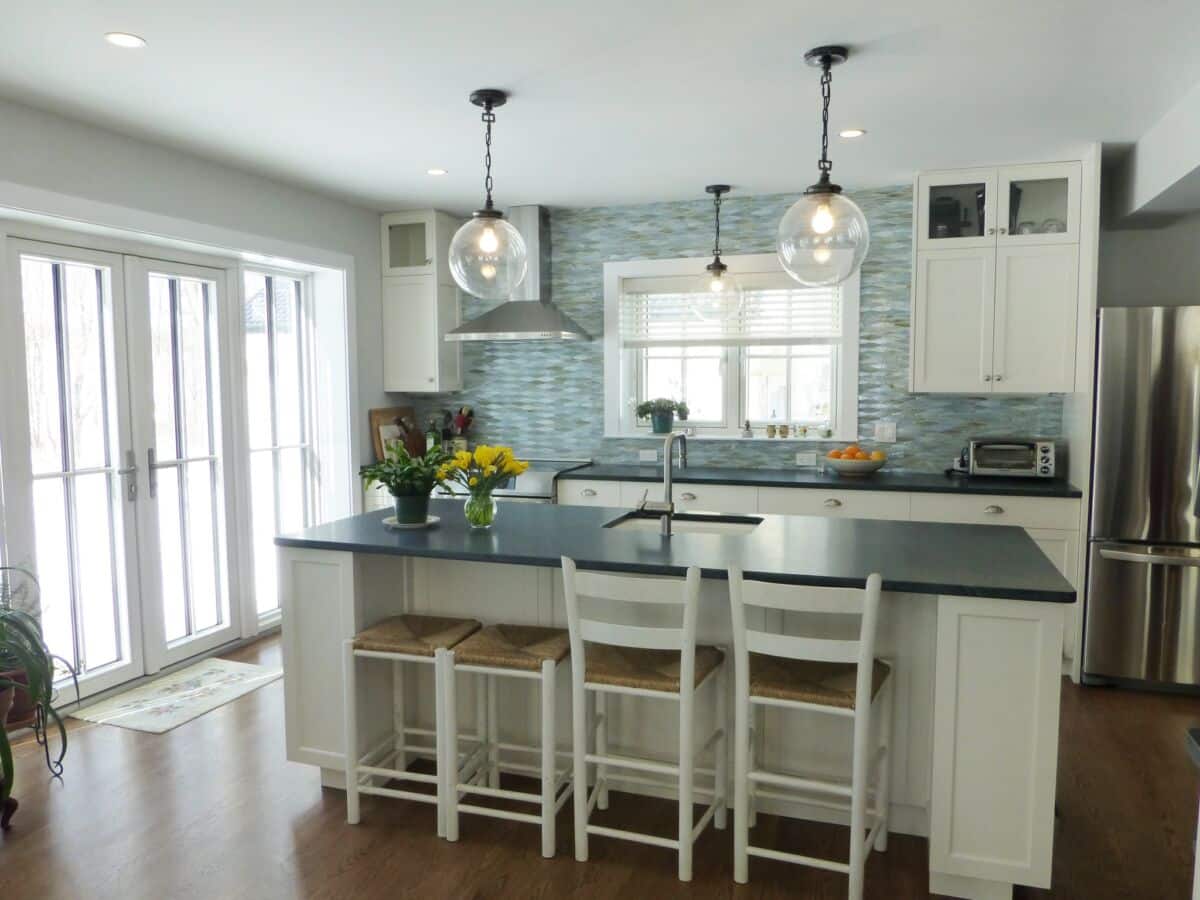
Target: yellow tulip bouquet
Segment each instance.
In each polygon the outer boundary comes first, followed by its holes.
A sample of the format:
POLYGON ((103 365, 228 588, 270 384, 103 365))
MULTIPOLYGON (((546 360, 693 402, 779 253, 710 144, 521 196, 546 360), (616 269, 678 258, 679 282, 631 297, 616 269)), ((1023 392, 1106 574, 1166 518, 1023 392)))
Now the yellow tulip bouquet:
POLYGON ((468 521, 473 527, 484 528, 491 526, 496 515, 496 505, 492 494, 495 489, 511 478, 521 474, 528 469, 530 463, 516 459, 510 447, 478 445, 473 452, 459 450, 441 466, 437 474, 440 481, 457 481, 468 489, 469 495, 464 505, 464 513, 468 521))

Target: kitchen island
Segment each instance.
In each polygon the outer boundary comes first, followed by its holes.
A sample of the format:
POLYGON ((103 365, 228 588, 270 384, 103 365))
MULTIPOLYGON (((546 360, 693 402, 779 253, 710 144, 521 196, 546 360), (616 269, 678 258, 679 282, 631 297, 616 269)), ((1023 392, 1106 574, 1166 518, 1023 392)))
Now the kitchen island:
MULTIPOLYGON (((886 592, 880 615, 878 654, 894 663, 897 683, 892 782, 892 829, 929 837, 930 892, 963 897, 1009 897, 1014 884, 1049 887, 1057 754, 1063 612, 1075 598, 1073 589, 1021 528, 765 515, 737 523, 737 531, 682 531, 667 539, 647 527, 608 527, 628 510, 529 504, 504 504, 492 530, 468 529, 459 502, 434 501, 430 509, 442 522, 428 530, 390 531, 382 525, 383 511, 330 523, 277 539, 283 619, 288 758, 321 767, 324 785, 342 786, 341 642, 369 624, 402 612, 474 616, 484 621, 565 626, 559 557, 572 556, 583 569, 680 576, 692 564, 703 570, 699 638, 707 643, 730 644, 726 568, 737 563, 751 576, 798 585, 861 586, 872 571, 881 572, 886 592)), ((788 771, 802 758, 807 770, 831 777, 845 772, 849 761, 848 724, 767 715, 763 753, 769 766, 788 771)), ((623 696, 612 711, 611 747, 666 752, 676 738, 652 700, 623 696)), ((390 671, 377 665, 360 678, 359 719, 370 745, 384 738, 391 726, 390 671)), ((527 739, 537 732, 537 712, 520 686, 501 685, 502 740, 527 739)), ((411 678, 405 706, 429 722, 433 685, 411 678)), ((839 812, 797 803, 791 813, 839 822, 839 812)), ((560 734, 569 734, 569 690, 559 691, 560 734)), ((467 683, 461 716, 469 722, 474 701, 467 683)), ((646 793, 648 788, 612 780, 615 788, 646 793)), ((784 631, 796 624, 780 619, 784 631)))

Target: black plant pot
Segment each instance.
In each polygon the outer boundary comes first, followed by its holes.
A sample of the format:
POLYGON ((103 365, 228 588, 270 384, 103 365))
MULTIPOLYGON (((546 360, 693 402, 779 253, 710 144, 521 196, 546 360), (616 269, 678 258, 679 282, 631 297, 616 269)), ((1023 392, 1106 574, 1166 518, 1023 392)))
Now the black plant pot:
POLYGON ((395 515, 398 524, 421 524, 427 521, 430 499, 430 495, 426 493, 417 495, 393 495, 393 499, 395 515))

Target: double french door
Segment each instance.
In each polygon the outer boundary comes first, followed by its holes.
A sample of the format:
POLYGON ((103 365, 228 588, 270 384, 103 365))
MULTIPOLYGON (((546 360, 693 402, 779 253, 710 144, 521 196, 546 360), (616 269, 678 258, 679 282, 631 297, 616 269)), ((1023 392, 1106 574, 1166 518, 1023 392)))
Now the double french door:
POLYGON ((226 516, 233 496, 225 473, 228 441, 221 333, 229 280, 226 270, 15 240, 9 250, 10 296, 19 299, 23 341, 8 343, 23 351, 26 408, 17 411, 13 457, 4 463, 29 494, 14 504, 31 510, 43 627, 50 649, 70 662, 81 676, 86 695, 223 644, 241 633, 231 605, 230 534, 226 516))

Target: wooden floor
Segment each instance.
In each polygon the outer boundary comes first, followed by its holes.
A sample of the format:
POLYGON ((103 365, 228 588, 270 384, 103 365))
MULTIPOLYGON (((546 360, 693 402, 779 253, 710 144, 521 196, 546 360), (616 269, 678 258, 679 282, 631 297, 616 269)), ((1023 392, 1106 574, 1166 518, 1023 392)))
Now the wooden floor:
MULTIPOLYGON (((680 885, 670 851, 593 837, 589 864, 573 861, 568 803, 559 819, 559 856, 543 861, 534 827, 465 815, 458 845, 436 839, 432 806, 364 797, 363 825, 345 825, 343 793, 319 788, 317 771, 284 762, 282 682, 276 682, 162 736, 73 722, 66 777, 60 784, 47 778, 37 747, 27 742, 18 749, 20 811, 11 832, 0 838, 0 898, 120 898, 126 900, 264 898, 529 897, 845 897, 845 877, 763 860, 751 861, 751 885, 732 884, 731 833, 707 830, 697 847, 694 882, 680 885)), ((1020 898, 1185 898, 1189 893, 1199 778, 1183 750, 1184 729, 1200 722, 1200 699, 1076 687, 1065 682, 1053 892, 1017 889, 1020 898)), ((867 897, 896 899, 926 897, 926 843, 919 839, 895 835, 886 854, 872 854, 867 868, 867 897)), ((755 840, 819 855, 844 854, 845 830, 762 817, 755 840)), ((613 793, 611 809, 598 820, 668 833, 675 824, 672 804, 613 793)), ((230 656, 246 662, 279 663, 278 638, 269 638, 230 656)))

